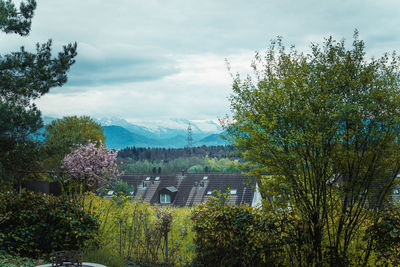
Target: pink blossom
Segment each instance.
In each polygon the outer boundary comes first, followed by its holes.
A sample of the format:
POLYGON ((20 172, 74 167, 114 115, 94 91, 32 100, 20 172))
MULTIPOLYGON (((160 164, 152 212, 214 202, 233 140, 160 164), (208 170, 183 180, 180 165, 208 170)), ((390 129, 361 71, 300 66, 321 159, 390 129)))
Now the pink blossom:
POLYGON ((118 151, 108 150, 106 146, 100 142, 96 148, 97 143, 93 143, 90 141, 85 145, 79 145, 79 147, 64 157, 62 164, 63 169, 73 178, 83 182, 88 180, 97 182, 97 184, 107 182, 116 176, 118 173, 116 160, 118 151))

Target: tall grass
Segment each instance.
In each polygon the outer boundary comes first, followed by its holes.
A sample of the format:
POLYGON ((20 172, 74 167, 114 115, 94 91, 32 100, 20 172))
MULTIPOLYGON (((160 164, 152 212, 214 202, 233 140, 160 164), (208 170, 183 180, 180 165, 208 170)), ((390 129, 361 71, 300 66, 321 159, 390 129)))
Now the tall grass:
POLYGON ((142 201, 132 201, 127 197, 117 197, 109 199, 101 198, 91 193, 85 200, 85 209, 95 214, 99 220, 100 226, 99 233, 91 251, 100 250, 102 255, 114 255, 121 259, 127 260, 146 265, 169 264, 179 266, 189 265, 193 261, 194 253, 193 232, 191 231, 190 208, 165 208, 154 206, 142 201), (169 214, 173 217, 171 223, 168 227, 169 229, 168 240, 168 260, 165 256, 165 237, 163 227, 165 214, 169 214))

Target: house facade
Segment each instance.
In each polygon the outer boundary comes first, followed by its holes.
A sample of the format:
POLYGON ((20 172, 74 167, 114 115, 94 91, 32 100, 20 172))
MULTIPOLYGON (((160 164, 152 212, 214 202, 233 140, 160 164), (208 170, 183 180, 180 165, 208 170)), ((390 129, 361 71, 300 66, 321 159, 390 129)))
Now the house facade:
POLYGON ((153 173, 151 174, 125 175, 118 177, 135 188, 133 194, 136 199, 141 199, 152 204, 167 205, 171 205, 183 207, 189 207, 204 202, 210 197, 215 196, 214 189, 223 193, 229 190, 230 194, 229 203, 235 205, 243 205, 247 204, 254 207, 261 205, 261 196, 257 190, 258 186, 254 180, 240 173, 206 173, 191 173, 169 174, 153 173))

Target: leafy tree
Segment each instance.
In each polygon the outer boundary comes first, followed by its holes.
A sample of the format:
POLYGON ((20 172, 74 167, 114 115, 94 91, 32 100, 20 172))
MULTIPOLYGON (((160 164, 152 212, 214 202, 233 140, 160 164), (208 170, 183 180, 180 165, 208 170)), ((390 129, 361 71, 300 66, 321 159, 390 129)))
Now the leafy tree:
MULTIPOLYGON (((390 56, 386 54, 380 58, 366 59, 364 44, 355 31, 352 49, 346 49, 344 41, 336 41, 331 38, 325 39, 322 45, 312 44, 310 54, 299 53, 294 48, 286 49, 280 39, 273 41, 271 47, 265 54, 257 53, 253 64, 254 76, 243 79, 238 75, 234 78, 232 95, 230 99, 233 116, 225 125, 229 140, 238 147, 248 161, 258 165, 251 172, 260 182, 264 197, 274 202, 274 192, 269 191, 268 183, 288 196, 290 207, 307 227, 304 243, 310 246, 302 264, 323 265, 324 261, 334 266, 344 266, 348 264, 348 251, 360 226, 380 210, 392 188, 400 167, 399 141, 400 135, 400 115, 399 58, 394 54, 390 56)), ((364 263, 369 259, 365 253, 364 263)))
MULTIPOLYGON (((67 72, 74 61, 76 54, 76 43, 66 45, 56 58, 51 56, 51 40, 43 44, 37 44, 35 53, 27 52, 22 46, 19 51, 4 55, 0 55, 0 178, 5 179, 11 183, 17 175, 17 171, 33 168, 37 164, 38 146, 31 140, 32 134, 42 127, 41 113, 32 101, 49 92, 50 88, 63 85, 67 80, 67 72)), ((22 36, 29 35, 31 22, 36 5, 35 0, 22 1, 18 9, 13 2, 0 0, 0 30, 6 33, 14 33, 22 36)))
POLYGON ((85 144, 90 141, 104 143, 105 139, 103 128, 91 118, 87 116, 78 117, 76 116, 69 116, 71 117, 66 117, 52 121, 46 128, 44 143, 44 148, 47 155, 47 158, 45 162, 46 168, 58 170, 63 159, 68 154, 73 150, 75 145, 85 144))
POLYGON ((66 171, 68 176, 78 181, 78 184, 84 184, 87 189, 95 189, 100 185, 108 183, 118 174, 116 159, 118 151, 108 151, 106 146, 101 143, 96 146, 96 143, 89 142, 85 145, 81 145, 69 154, 64 157, 62 164, 62 168, 66 171))

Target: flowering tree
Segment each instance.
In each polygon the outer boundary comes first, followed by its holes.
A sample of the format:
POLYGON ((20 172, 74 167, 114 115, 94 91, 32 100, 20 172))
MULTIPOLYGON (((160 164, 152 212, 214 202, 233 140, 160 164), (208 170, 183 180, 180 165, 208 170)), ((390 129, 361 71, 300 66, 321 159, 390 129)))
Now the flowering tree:
POLYGON ((69 176, 74 179, 79 183, 84 183, 88 189, 93 189, 100 184, 103 184, 108 182, 118 174, 116 159, 118 153, 117 151, 107 150, 107 147, 102 143, 93 143, 90 141, 85 145, 80 145, 63 159, 62 166, 69 176))

